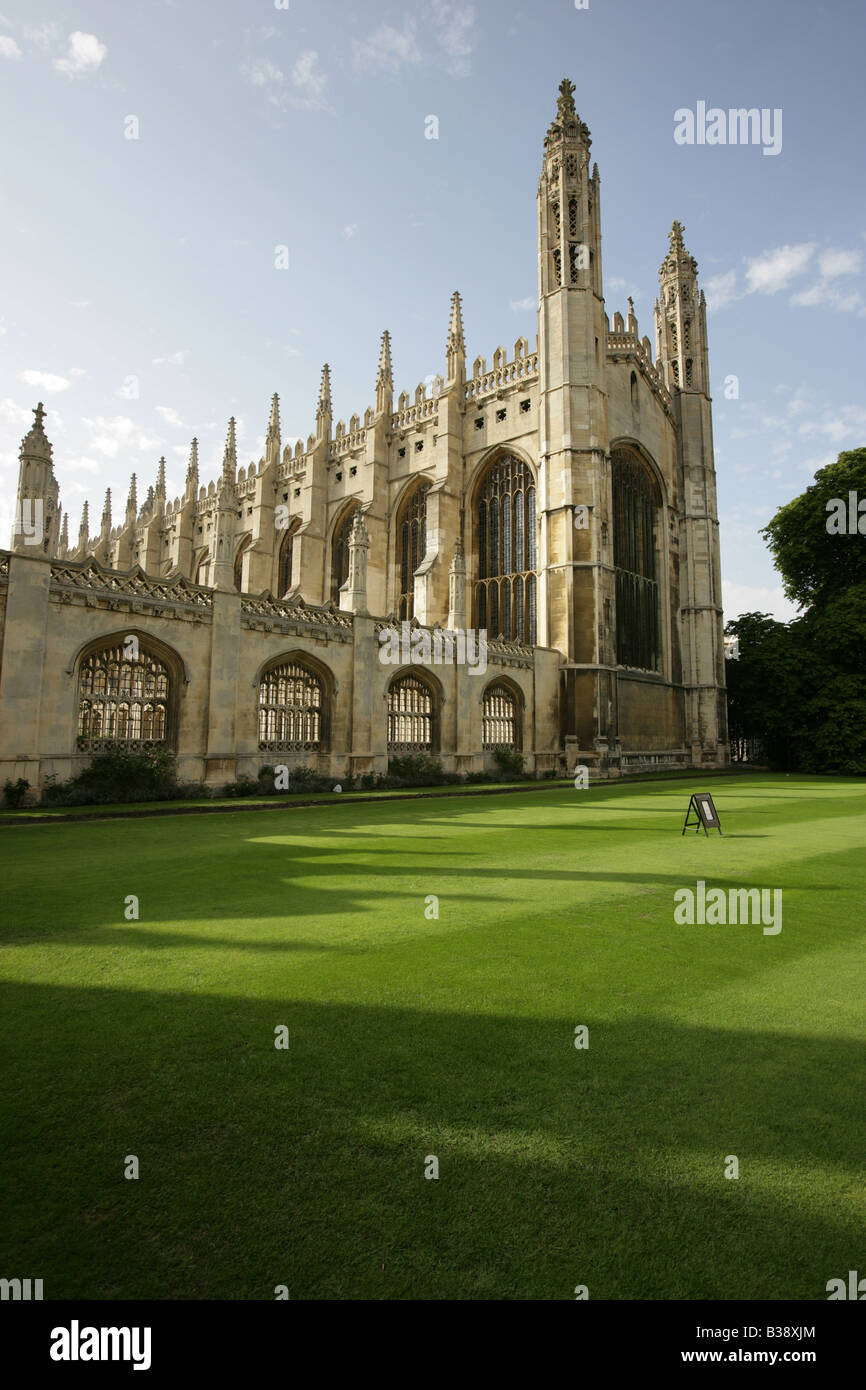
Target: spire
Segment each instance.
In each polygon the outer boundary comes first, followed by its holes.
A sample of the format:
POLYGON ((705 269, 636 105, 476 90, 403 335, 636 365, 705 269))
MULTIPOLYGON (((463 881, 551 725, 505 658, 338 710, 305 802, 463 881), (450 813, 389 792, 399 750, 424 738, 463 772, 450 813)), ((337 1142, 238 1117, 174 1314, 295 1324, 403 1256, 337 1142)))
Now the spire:
POLYGON ((107 536, 111 528, 111 492, 108 488, 106 491, 104 505, 101 522, 101 535, 107 536))
POLYGON ((229 421, 222 471, 221 486, 235 489, 237 477, 236 423, 233 415, 229 421))
POLYGON ((199 483, 198 443, 197 438, 192 438, 185 485, 185 496, 192 500, 196 499, 199 483))
POLYGON ((165 470, 166 464, 164 456, 159 459, 155 493, 156 497, 164 499, 166 491, 166 485, 165 470))
POLYGON ((330 375, 329 370, 329 366, 326 362, 323 367, 321 379, 320 393, 317 411, 317 415, 321 416, 326 414, 330 416, 332 412, 330 375))
POLYGON ((88 501, 85 499, 82 510, 82 516, 79 531, 78 549, 82 554, 82 556, 86 555, 89 539, 89 518, 88 501))
POLYGON ((456 291, 452 294, 448 336, 446 344, 446 378, 449 383, 462 378, 465 361, 465 346, 460 293, 456 291))
POLYGON ((60 536, 60 545, 64 556, 68 550, 68 512, 63 512, 62 525, 60 536))
POLYGON ((280 442, 280 429, 279 400, 278 393, 273 394, 267 436, 267 442, 276 441, 278 446, 280 442))
POLYGON ((131 476, 128 496, 126 506, 126 515, 127 525, 134 521, 137 515, 137 496, 136 475, 134 472, 131 476))
POLYGON ((393 380, 390 339, 387 328, 382 335, 376 385, 376 413, 381 414, 391 412, 393 403, 393 380))
POLYGON ((330 429, 332 414, 330 377, 328 363, 323 366, 316 420, 316 433, 317 439, 322 440, 330 437, 330 429))

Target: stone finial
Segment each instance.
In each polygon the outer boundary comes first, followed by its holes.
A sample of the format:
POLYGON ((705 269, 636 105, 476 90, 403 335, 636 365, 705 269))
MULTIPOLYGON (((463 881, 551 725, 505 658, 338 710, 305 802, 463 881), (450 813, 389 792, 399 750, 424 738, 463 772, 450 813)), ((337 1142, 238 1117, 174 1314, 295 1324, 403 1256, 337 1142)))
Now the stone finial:
POLYGON ((370 541, 360 508, 355 513, 348 541, 348 577, 339 594, 339 604, 341 611, 361 614, 367 612, 367 554, 370 545, 370 541))
POLYGON ((575 84, 565 77, 560 84, 557 109, 557 118, 560 123, 576 118, 576 113, 574 100, 575 84))
POLYGON ((86 499, 83 504, 81 520, 79 530, 79 549, 86 550, 89 540, 89 511, 88 502, 86 499))
POLYGON ((229 421, 221 477, 221 486, 233 489, 236 485, 237 469, 236 424, 235 417, 232 416, 229 421))
POLYGON ((106 491, 101 523, 103 532, 109 531, 111 527, 111 490, 107 489, 106 491))
POLYGON ((552 144, 558 144, 563 137, 579 140, 583 145, 587 154, 591 146, 591 139, 589 129, 576 112, 574 100, 575 85, 565 77, 559 87, 556 118, 549 128, 545 140, 545 148, 550 152, 552 144))
POLYGON ((446 378, 449 383, 462 379, 465 366, 465 345, 460 292, 454 291, 451 301, 448 335, 446 345, 446 378))
POLYGON ((330 416, 332 411, 331 396, 331 386, 330 379, 329 366, 326 362, 323 367, 321 378, 320 390, 317 411, 317 417, 330 416))
POLYGON ((190 454, 186 476, 185 494, 191 498, 195 499, 199 484, 199 466, 197 437, 191 441, 190 454))
POLYGON ((267 433, 267 442, 279 445, 280 441, 280 429, 279 398, 277 393, 273 394, 267 433))
POLYGON ((465 598, 466 578, 466 568, 461 535, 458 536, 455 542, 454 554, 449 569, 449 608, 446 626, 450 630, 462 630, 465 625, 466 602, 465 598))
POLYGON ((159 459, 155 493, 157 498, 165 498, 166 492, 166 475, 165 477, 166 462, 164 456, 159 459))
POLYGON ((377 384, 382 383, 390 387, 393 383, 390 337, 387 328, 382 335, 379 363, 378 365, 377 384))
POLYGON ((385 330, 382 336, 376 383, 376 410, 378 414, 391 413, 393 402, 393 377, 390 338, 389 331, 385 330))
POLYGON ((22 440, 20 451, 20 457, 27 457, 50 462, 52 455, 52 447, 45 434, 43 424, 46 412, 41 401, 33 411, 35 419, 29 431, 22 440))
POLYGON ((661 268, 660 274, 675 270, 679 267, 685 267, 693 274, 697 274, 697 263, 693 256, 686 250, 684 242, 684 227, 678 220, 674 220, 669 235, 669 252, 661 268))
POLYGON ((134 518, 137 514, 137 489, 136 474, 133 473, 130 480, 130 484, 126 507, 127 516, 134 518))
POLYGON ((69 546, 68 535, 68 513, 64 512, 62 518, 62 523, 60 535, 60 546, 64 556, 68 551, 69 546))
POLYGON ((452 296, 451 303, 447 347, 449 351, 465 351, 465 345, 462 315, 462 304, 459 292, 455 291, 452 296))

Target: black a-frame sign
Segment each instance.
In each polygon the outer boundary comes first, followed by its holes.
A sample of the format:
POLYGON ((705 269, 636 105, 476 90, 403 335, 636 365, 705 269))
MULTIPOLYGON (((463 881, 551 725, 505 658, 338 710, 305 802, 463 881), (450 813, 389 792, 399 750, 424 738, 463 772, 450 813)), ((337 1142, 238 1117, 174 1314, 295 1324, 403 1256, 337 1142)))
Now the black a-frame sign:
POLYGON ((706 837, 710 828, 716 828, 722 834, 719 818, 711 794, 707 793, 692 794, 682 832, 683 836, 690 825, 690 817, 694 811, 696 823, 694 827, 696 834, 703 828, 706 837))

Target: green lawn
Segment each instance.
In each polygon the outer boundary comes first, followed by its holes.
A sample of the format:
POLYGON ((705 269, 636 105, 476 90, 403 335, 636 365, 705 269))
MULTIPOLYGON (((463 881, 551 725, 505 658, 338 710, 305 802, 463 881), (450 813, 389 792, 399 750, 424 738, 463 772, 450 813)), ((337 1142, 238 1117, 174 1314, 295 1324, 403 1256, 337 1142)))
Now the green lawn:
POLYGON ((584 1283, 591 1299, 826 1299, 826 1281, 866 1267, 865 781, 763 776, 712 778, 725 836, 680 835, 689 794, 701 781, 368 804, 336 801, 325 809, 2 828, 2 1226, 0 1274, 44 1279, 45 1298, 271 1298, 282 1283, 293 1298, 568 1299, 584 1283), (783 888, 784 927, 675 925, 673 893, 701 878, 711 887, 783 888), (124 920, 126 895, 140 896, 140 921, 124 920), (574 1049, 574 1028, 589 1026, 589 1050, 574 1049), (127 1154, 141 1163, 137 1182, 122 1177, 127 1154), (438 1156, 439 1180, 424 1180, 425 1156, 438 1156), (290 1050, 275 1050, 274 1029, 289 1027, 290 1050), (739 1157, 740 1179, 724 1179, 726 1156, 739 1157), (426 896, 439 896, 439 920, 425 917, 426 896))

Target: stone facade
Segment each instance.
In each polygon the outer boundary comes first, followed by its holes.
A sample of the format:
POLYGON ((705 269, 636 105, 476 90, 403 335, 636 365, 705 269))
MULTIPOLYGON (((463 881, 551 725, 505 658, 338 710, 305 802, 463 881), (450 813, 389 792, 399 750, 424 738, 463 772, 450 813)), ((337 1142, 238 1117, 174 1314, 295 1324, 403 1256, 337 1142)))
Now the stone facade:
POLYGON ((523 339, 467 366, 460 296, 452 297, 443 374, 394 402, 390 336, 383 334, 373 407, 333 425, 330 368, 324 367, 313 434, 293 448, 282 446, 278 397, 273 396, 264 457, 239 469, 232 419, 219 480, 200 487, 197 442, 192 442, 184 496, 167 499, 164 460, 141 508, 133 476, 122 522, 114 526, 108 493, 98 536, 91 537, 86 503, 77 544, 70 547, 41 406, 20 450, 19 518, 10 553, 0 555, 0 778, 66 776, 100 747, 162 743, 177 752, 182 777, 220 782, 273 762, 306 763, 335 776, 384 769, 394 752, 431 751, 451 770, 478 770, 490 764, 496 746, 516 746, 536 772, 586 763, 600 776, 658 766, 722 766, 728 761, 719 551, 704 297, 679 222, 672 225, 655 311, 655 348, 640 334, 633 307, 609 321, 603 301, 599 173, 589 160, 590 140, 566 80, 545 143, 538 197, 539 314, 536 348, 523 339), (423 641, 444 629, 488 632, 486 672, 457 659, 430 660, 423 641), (414 658, 400 665, 380 661, 385 630, 405 623, 414 658))

